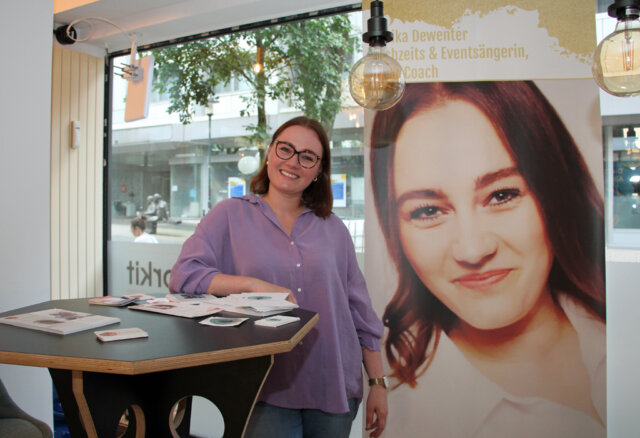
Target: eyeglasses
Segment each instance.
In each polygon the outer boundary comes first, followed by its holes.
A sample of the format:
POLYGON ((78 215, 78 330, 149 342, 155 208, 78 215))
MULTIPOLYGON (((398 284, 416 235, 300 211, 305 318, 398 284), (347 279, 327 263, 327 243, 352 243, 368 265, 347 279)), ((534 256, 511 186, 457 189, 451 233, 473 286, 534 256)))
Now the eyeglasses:
POLYGON ((283 160, 288 160, 297 154, 298 163, 304 168, 309 169, 313 168, 321 158, 320 156, 309 150, 297 151, 293 144, 284 141, 274 140, 276 156, 283 160))

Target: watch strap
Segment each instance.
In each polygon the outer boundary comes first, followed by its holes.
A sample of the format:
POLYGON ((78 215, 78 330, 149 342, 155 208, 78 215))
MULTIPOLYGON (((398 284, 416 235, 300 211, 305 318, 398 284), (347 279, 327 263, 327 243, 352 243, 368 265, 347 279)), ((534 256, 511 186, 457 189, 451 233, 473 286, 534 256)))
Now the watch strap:
POLYGON ((374 378, 370 378, 369 381, 369 386, 380 385, 384 387, 386 389, 388 389, 388 380, 386 376, 382 376, 384 377, 374 378))

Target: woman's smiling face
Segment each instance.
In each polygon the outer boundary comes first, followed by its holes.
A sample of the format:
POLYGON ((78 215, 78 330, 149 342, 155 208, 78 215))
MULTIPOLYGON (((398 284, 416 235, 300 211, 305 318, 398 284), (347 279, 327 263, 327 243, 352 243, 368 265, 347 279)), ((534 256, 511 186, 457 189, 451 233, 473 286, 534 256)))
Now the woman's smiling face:
POLYGON ((533 314, 542 301, 553 259, 551 248, 537 204, 526 183, 488 118, 472 104, 462 101, 450 101, 434 108, 415 113, 402 127, 397 137, 393 174, 398 210, 399 233, 403 250, 416 273, 429 290, 464 322, 478 329, 495 329, 505 327, 533 314))
POLYGON ((320 158, 313 168, 306 168, 301 166, 297 154, 286 160, 278 157, 276 150, 275 141, 270 147, 267 154, 268 164, 268 173, 270 184, 270 188, 285 193, 300 195, 322 171, 322 161, 323 149, 322 144, 317 135, 313 130, 299 125, 295 125, 287 128, 280 134, 276 140, 288 143, 288 147, 292 148, 297 152, 308 150, 320 158))

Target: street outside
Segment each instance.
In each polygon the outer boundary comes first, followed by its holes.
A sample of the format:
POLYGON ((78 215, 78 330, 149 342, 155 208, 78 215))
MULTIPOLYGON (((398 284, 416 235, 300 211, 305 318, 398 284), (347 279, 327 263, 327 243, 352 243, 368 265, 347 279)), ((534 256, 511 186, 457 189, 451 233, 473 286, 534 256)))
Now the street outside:
MULTIPOLYGON (((192 235, 198 222, 197 220, 188 220, 179 224, 168 222, 158 222, 156 233, 152 235, 157 239, 159 243, 171 243, 182 244, 188 237, 192 235)), ((130 224, 131 218, 121 217, 112 218, 111 237, 111 241, 129 241, 133 242, 134 237, 131 231, 130 224)))
MULTIPOLYGON (((158 223, 156 233, 152 235, 157 239, 159 243, 169 243, 182 244, 188 237, 192 235, 199 221, 196 218, 191 220, 184 220, 178 224, 171 221, 158 223)), ((111 237, 111 241, 129 241, 133 242, 134 237, 131 232, 130 225, 131 218, 121 217, 112 218, 111 237)), ((364 219, 355 219, 353 220, 343 220, 351 235, 355 246, 356 252, 364 252, 364 219)))

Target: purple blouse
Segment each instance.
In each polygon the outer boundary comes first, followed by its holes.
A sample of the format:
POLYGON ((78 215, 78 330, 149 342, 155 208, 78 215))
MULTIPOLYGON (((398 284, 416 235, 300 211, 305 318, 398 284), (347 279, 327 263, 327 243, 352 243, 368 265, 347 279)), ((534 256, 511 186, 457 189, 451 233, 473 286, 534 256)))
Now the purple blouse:
POLYGON ((211 280, 217 273, 254 277, 292 290, 301 308, 319 313, 319 321, 306 337, 289 353, 275 355, 274 363, 258 399, 276 406, 298 409, 317 409, 331 413, 349 412, 347 398, 362 398, 362 346, 370 350, 379 350, 383 327, 371 304, 364 278, 358 266, 350 234, 341 220, 333 214, 323 220, 307 209, 298 217, 290 236, 283 230, 267 202, 253 194, 221 201, 202 220, 191 237, 185 241, 180 255, 172 270, 169 287, 172 292, 201 293, 206 291, 211 280))

